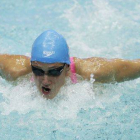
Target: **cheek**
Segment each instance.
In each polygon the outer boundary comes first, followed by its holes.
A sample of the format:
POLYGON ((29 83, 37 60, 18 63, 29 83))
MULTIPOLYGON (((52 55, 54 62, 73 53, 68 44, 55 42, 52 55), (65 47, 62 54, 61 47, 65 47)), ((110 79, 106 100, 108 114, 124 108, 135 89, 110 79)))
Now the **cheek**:
POLYGON ((65 82, 65 76, 66 78, 65 73, 62 73, 60 76, 56 77, 51 77, 51 80, 53 84, 61 85, 61 84, 65 82))
POLYGON ((63 85, 65 82, 65 75, 63 74, 57 78, 57 81, 58 85, 63 85))
POLYGON ((40 85, 43 78, 39 76, 34 76, 34 79, 37 86, 39 86, 40 85))

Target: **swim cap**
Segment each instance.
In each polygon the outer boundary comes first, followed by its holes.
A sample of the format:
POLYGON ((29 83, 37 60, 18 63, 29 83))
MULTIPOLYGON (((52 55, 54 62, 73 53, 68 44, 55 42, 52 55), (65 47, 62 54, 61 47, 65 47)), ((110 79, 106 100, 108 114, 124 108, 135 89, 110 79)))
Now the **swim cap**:
POLYGON ((37 61, 45 63, 65 63, 70 64, 69 51, 68 46, 66 42, 66 41, 63 36, 57 33, 56 31, 52 30, 47 30, 37 37, 33 44, 31 54, 31 61, 37 61))

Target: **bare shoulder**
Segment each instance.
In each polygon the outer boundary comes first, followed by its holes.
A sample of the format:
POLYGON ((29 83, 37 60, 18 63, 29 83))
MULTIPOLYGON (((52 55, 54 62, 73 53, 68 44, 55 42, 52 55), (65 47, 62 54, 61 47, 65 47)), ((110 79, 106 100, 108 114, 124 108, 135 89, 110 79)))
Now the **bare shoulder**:
POLYGON ((86 79, 90 79, 90 75, 93 74, 97 82, 102 82, 101 80, 102 78, 105 82, 106 77, 109 77, 107 76, 113 73, 113 68, 112 66, 113 60, 104 58, 97 57, 85 58, 84 59, 76 58, 75 56, 74 60, 76 69, 76 73, 80 75, 84 78, 86 79))
POLYGON ((90 67, 90 66, 93 67, 94 66, 95 67, 100 65, 104 65, 110 63, 114 62, 112 61, 114 60, 99 57, 84 58, 83 59, 75 57, 74 56, 74 61, 77 68, 83 67, 87 67, 85 66, 90 67))
POLYGON ((0 63, 5 62, 3 61, 8 61, 19 60, 30 61, 30 58, 26 56, 22 55, 14 55, 4 54, 0 54, 0 63))
POLYGON ((23 75, 25 75, 31 72, 30 62, 30 58, 26 56, 22 55, 13 55, 5 54, 1 54, 0 57, 0 66, 1 74, 5 79, 10 80, 14 80, 23 75))
POLYGON ((94 63, 101 61, 99 62, 106 61, 111 61, 111 59, 101 58, 103 57, 96 57, 84 58, 80 58, 74 57, 74 61, 75 63, 79 62, 77 63, 82 62, 93 62, 91 63, 96 62, 94 63))
POLYGON ((18 69, 17 70, 24 68, 22 67, 29 67, 30 65, 30 58, 26 56, 22 55, 15 55, 3 54, 1 55, 0 56, 0 68, 3 69, 12 69, 10 70, 14 69, 18 69))
POLYGON ((81 59, 81 58, 74 57, 74 60, 75 64, 77 67, 82 66, 95 66, 113 64, 118 65, 116 64, 121 64, 123 61, 123 65, 125 63, 129 63, 132 61, 121 59, 116 58, 110 59, 99 57, 84 58, 81 59))

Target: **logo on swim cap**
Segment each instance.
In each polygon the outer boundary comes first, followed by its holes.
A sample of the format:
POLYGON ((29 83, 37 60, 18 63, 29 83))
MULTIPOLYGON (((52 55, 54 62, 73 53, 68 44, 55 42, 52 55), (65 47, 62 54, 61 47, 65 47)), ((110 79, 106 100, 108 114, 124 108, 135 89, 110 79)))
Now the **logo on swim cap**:
POLYGON ((61 63, 65 63, 70 64, 69 51, 68 46, 64 37, 55 31, 53 30, 47 30, 37 37, 33 44, 32 48, 31 57, 31 61, 37 61, 45 63, 57 63, 57 62, 61 63))
POLYGON ((56 52, 52 51, 48 52, 50 51, 43 51, 44 57, 46 56, 47 57, 52 55, 56 52))

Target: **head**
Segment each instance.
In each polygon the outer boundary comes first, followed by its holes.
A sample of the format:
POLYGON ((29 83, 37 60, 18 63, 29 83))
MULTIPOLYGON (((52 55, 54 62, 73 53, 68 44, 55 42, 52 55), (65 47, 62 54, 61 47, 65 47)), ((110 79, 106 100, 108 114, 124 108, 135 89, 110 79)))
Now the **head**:
POLYGON ((31 58, 31 62, 32 70, 33 72, 36 85, 43 96, 49 99, 51 99, 55 97, 59 91, 59 90, 65 83, 65 79, 68 75, 69 71, 70 60, 69 59, 69 52, 67 44, 63 36, 52 30, 47 30, 37 37, 37 38, 34 42, 32 47, 31 58))

